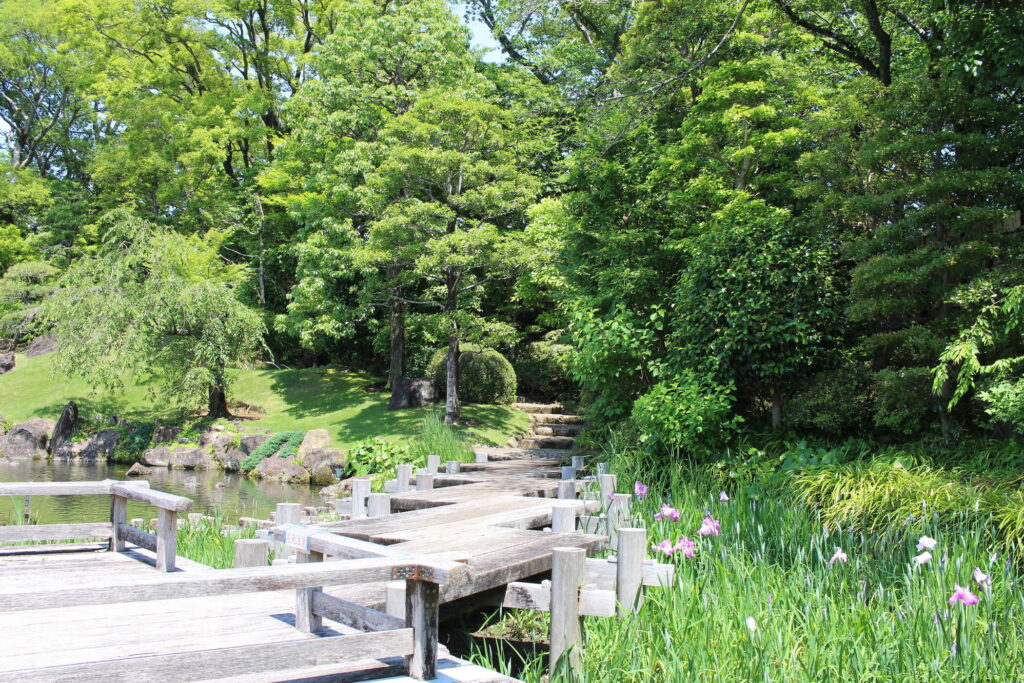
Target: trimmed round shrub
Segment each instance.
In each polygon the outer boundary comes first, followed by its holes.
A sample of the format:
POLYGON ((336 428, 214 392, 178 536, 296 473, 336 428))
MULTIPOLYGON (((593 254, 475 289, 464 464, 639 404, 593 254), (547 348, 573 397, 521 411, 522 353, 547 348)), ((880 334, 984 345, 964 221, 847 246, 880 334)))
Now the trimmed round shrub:
MULTIPOLYGON (((508 405, 514 402, 517 394, 517 377, 511 364, 500 352, 475 345, 465 344, 462 348, 459 360, 459 384, 458 388, 460 401, 467 403, 496 404, 508 405)), ((434 352, 428 367, 428 374, 435 382, 440 400, 444 400, 447 383, 446 378, 447 347, 434 352)))

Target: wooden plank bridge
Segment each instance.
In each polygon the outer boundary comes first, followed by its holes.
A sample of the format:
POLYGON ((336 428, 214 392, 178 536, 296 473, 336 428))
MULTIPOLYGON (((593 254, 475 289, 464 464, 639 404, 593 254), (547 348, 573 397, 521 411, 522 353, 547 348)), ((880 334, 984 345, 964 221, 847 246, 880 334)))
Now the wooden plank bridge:
POLYGON ((451 473, 423 471, 405 481, 389 499, 381 516, 310 526, 278 520, 273 535, 295 554, 294 564, 215 570, 175 556, 177 514, 191 508, 190 500, 150 490, 145 482, 104 482, 0 484, 0 495, 110 495, 111 521, 103 524, 0 527, 0 543, 105 538, 107 551, 93 545, 0 547, 0 681, 171 680, 380 680, 513 681, 439 651, 437 636, 439 605, 490 596, 500 604, 507 585, 550 571, 555 547, 597 551, 607 537, 576 532, 576 516, 603 506, 599 500, 577 500, 578 482, 555 459, 514 452, 503 459, 448 467, 451 473), (125 521, 127 499, 150 503, 160 512, 155 535, 125 521), (553 524, 553 505, 560 508, 562 532, 543 530, 553 524))

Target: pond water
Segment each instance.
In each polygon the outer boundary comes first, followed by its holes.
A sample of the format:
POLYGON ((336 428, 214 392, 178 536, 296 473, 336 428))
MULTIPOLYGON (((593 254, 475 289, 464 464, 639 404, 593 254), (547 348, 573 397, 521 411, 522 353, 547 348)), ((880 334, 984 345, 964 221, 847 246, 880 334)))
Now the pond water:
MULTIPOLYGON (((152 475, 146 477, 153 489, 188 497, 194 501, 193 512, 219 516, 227 523, 234 524, 242 516, 266 519, 278 502, 295 502, 304 505, 323 505, 316 488, 264 482, 250 479, 237 473, 227 473, 220 471, 154 469, 152 475)), ((25 481, 80 481, 110 479, 124 479, 130 465, 37 460, 7 460, 0 457, 0 482, 25 481)), ((109 496, 66 496, 32 497, 30 504, 30 519, 36 523, 70 523, 109 520, 109 496)), ((0 525, 12 524, 22 511, 22 498, 0 497, 0 525)), ((156 509, 144 504, 129 502, 128 516, 149 519, 156 516, 156 509)))

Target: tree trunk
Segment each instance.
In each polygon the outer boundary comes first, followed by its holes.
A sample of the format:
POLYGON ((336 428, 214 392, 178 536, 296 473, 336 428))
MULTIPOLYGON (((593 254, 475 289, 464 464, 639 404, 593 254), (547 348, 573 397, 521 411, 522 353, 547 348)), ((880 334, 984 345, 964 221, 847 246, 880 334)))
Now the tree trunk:
POLYGON ((771 424, 773 433, 781 430, 782 426, 782 398, 780 394, 777 393, 772 396, 771 403, 771 424))
POLYGON ((396 298, 392 298, 389 308, 390 324, 390 359, 388 381, 388 387, 394 392, 404 371, 404 344, 405 338, 404 305, 402 301, 396 298))
POLYGON ((215 419, 220 418, 230 418, 231 416, 228 409, 225 390, 222 385, 212 385, 209 390, 208 413, 208 417, 215 419))
POLYGON ((457 307, 458 281, 454 268, 448 267, 446 277, 447 292, 445 310, 449 314, 451 327, 446 370, 446 399, 445 424, 452 425, 458 422, 461 415, 458 391, 459 333, 454 315, 457 307))

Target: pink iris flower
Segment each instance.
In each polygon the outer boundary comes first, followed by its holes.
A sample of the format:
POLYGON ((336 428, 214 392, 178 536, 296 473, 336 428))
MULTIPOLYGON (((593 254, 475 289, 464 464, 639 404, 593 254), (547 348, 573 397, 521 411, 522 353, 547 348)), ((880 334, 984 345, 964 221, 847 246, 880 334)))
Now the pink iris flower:
POLYGON ((836 547, 834 555, 831 558, 828 563, 828 566, 832 566, 836 562, 842 562, 844 563, 848 561, 848 557, 841 547, 836 547))
POLYGON ((663 520, 677 522, 680 520, 680 511, 677 509, 672 507, 667 504, 663 504, 660 513, 656 514, 652 517, 656 520, 663 520))
POLYGON ((919 567, 929 562, 932 558, 932 553, 926 551, 918 555, 913 558, 915 562, 919 567))
POLYGON ((704 518, 702 525, 697 533, 704 536, 716 536, 720 535, 720 523, 709 515, 704 518))
POLYGON ((724 490, 722 491, 721 491, 718 497, 720 502, 730 502, 730 498, 724 490))
POLYGON ((956 585, 953 593, 948 602, 949 605, 952 606, 959 601, 965 605, 976 605, 979 601, 978 596, 972 593, 969 589, 956 585))
POLYGON ((660 552, 668 556, 670 556, 677 550, 672 544, 670 540, 666 539, 655 545, 650 546, 653 552, 660 552))
POLYGON ((917 547, 918 551, 930 550, 934 549, 937 543, 935 539, 928 537, 927 535, 923 535, 919 540, 917 547))
POLYGON ((694 541, 687 537, 684 536, 679 538, 675 546, 675 550, 680 552, 687 558, 694 558, 696 550, 696 545, 694 541))
POLYGON ((637 498, 642 499, 648 495, 648 486, 637 480, 634 485, 634 492, 637 498))
POLYGON ((973 578, 979 586, 983 588, 991 585, 991 576, 986 574, 979 568, 975 567, 973 571, 973 578))

